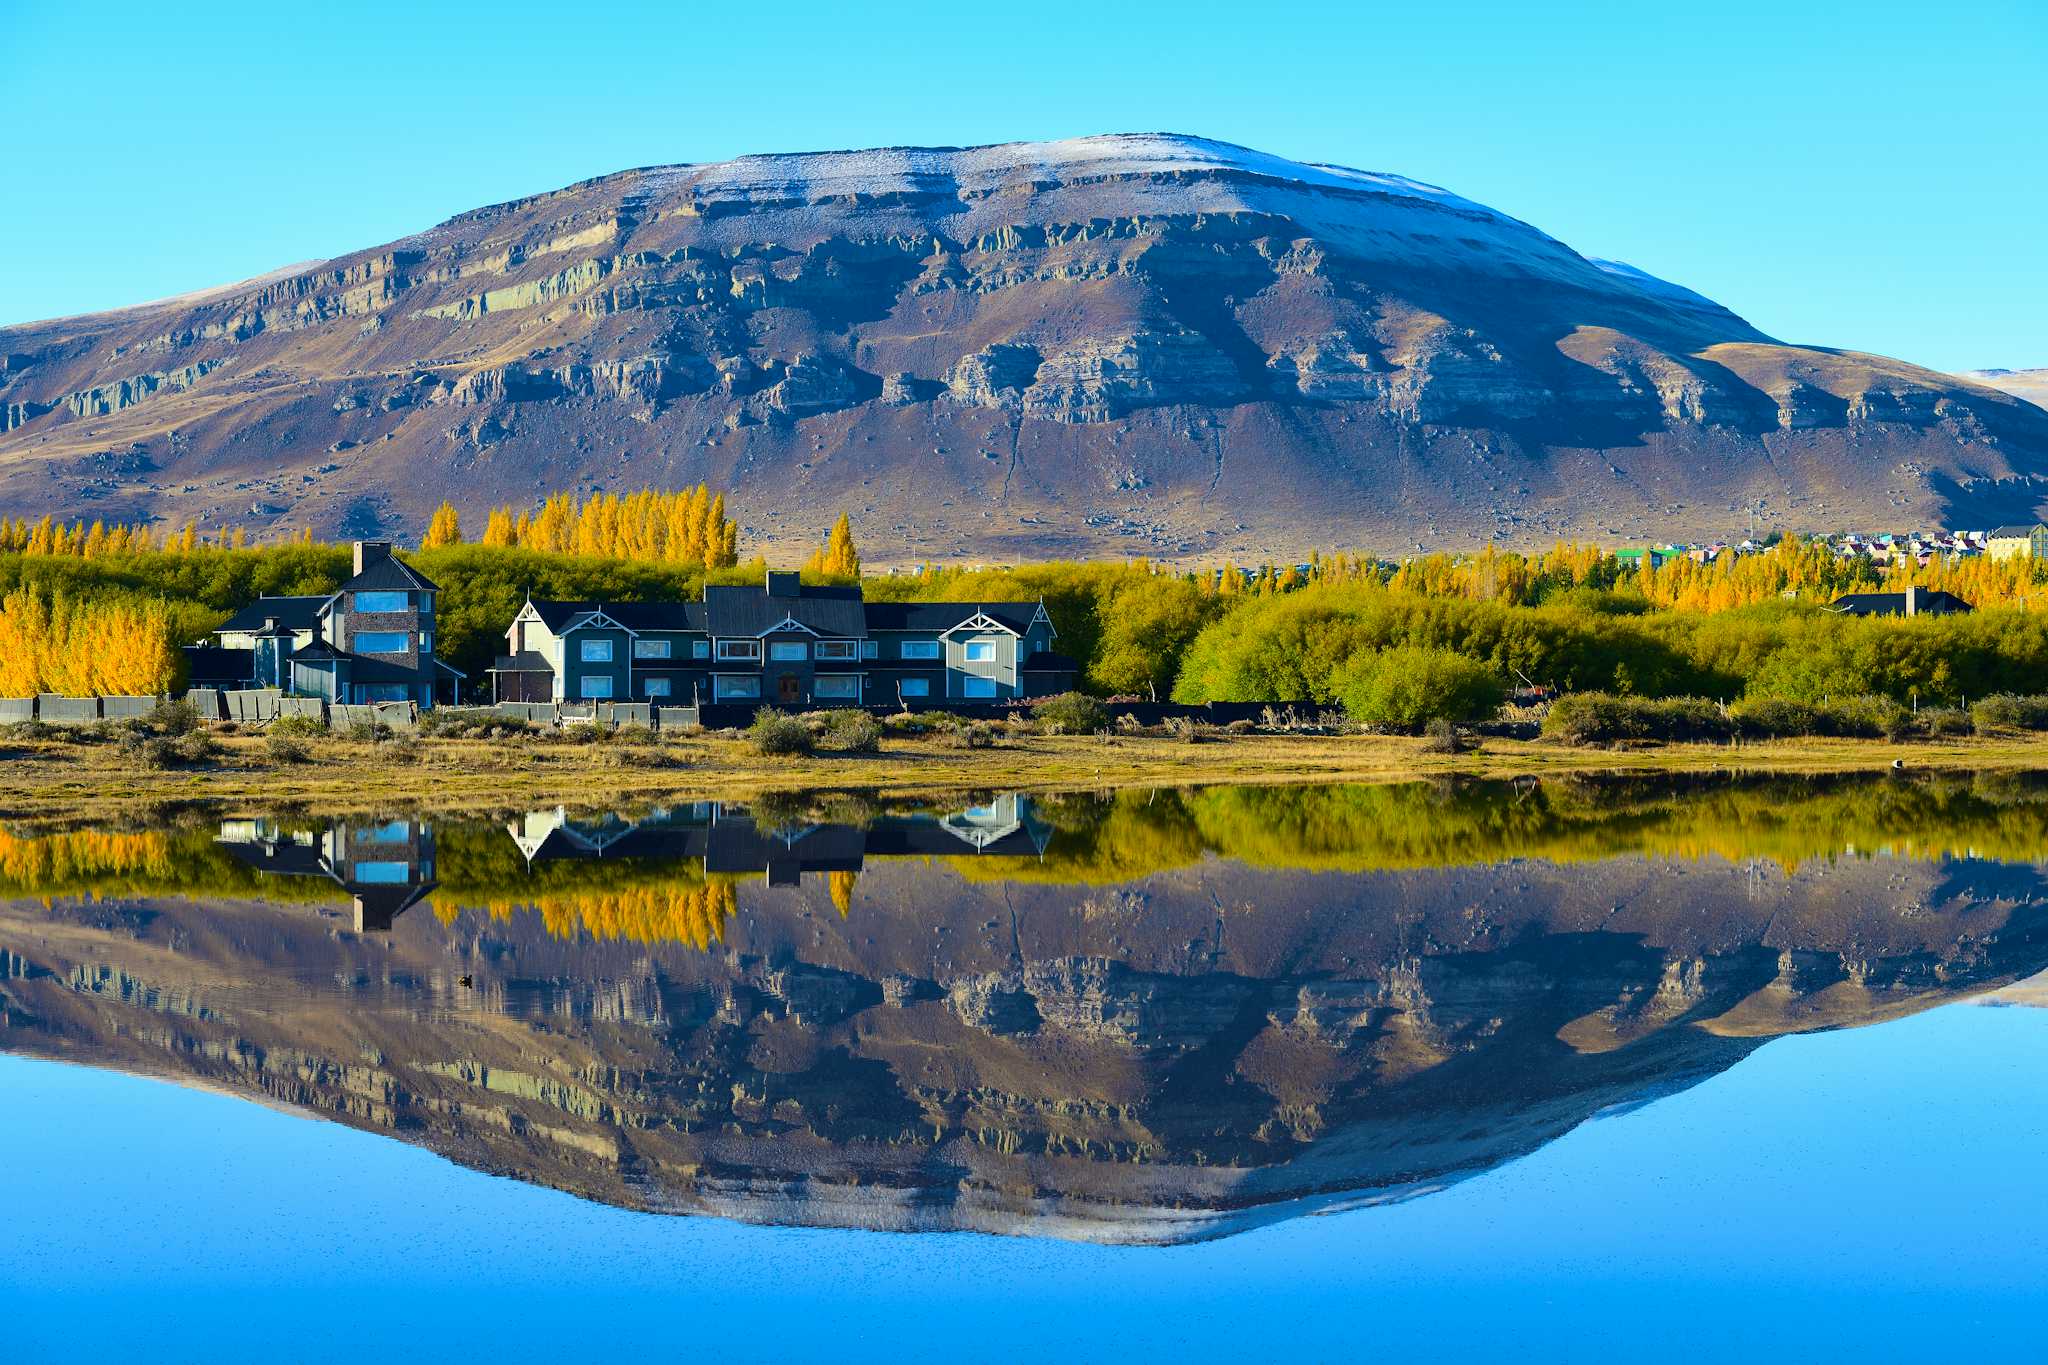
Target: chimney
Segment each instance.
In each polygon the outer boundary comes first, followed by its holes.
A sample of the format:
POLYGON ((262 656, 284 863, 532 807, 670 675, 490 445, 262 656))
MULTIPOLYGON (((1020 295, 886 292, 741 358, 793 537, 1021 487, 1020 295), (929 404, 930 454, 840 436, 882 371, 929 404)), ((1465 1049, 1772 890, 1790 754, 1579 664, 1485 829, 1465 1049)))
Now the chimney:
POLYGON ((766 591, 769 596, 775 598, 796 598, 800 596, 801 586, 799 573, 789 571, 769 571, 766 576, 766 591))
POLYGON ((1917 615, 1920 605, 1919 598, 1920 588, 1916 585, 1908 585, 1905 591, 1905 615, 1911 617, 1917 615))
POLYGON ((359 575, 369 566, 391 558, 392 546, 391 542, 379 541, 359 541, 354 542, 353 551, 354 574, 359 575))
POLYGON ((267 634, 276 632, 278 622, 276 616, 266 616, 264 619, 264 632, 267 634))

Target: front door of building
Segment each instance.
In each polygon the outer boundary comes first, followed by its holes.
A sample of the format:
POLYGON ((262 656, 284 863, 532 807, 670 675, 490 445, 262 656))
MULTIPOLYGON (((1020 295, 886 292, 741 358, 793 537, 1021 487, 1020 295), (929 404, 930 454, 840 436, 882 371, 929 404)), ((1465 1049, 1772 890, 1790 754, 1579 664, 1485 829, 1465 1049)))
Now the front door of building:
POLYGON ((784 673, 779 676, 778 695, 780 702, 787 704, 795 704, 801 701, 799 676, 793 673, 784 673))

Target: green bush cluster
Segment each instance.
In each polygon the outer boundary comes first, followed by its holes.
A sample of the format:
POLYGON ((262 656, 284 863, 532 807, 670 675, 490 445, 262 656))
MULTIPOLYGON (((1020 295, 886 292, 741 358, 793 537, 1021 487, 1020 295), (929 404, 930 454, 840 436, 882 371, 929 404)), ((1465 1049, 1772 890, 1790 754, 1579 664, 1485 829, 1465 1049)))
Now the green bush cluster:
POLYGON ((1033 705, 1033 717, 1047 734, 1093 735, 1109 727, 1110 721, 1109 709, 1099 700, 1080 692, 1070 692, 1048 698, 1033 705))
POLYGON ((1331 688, 1352 718, 1364 724, 1407 733, 1418 733, 1433 722, 1468 723, 1489 719, 1499 708, 1507 692, 1501 678, 1487 666, 1446 649, 1403 646, 1382 650, 1360 650, 1335 672, 1331 688))
POLYGON ((764 706, 758 710, 752 723, 745 732, 745 737, 757 752, 766 756, 791 757, 808 756, 814 752, 815 740, 810 728, 801 718, 764 706))

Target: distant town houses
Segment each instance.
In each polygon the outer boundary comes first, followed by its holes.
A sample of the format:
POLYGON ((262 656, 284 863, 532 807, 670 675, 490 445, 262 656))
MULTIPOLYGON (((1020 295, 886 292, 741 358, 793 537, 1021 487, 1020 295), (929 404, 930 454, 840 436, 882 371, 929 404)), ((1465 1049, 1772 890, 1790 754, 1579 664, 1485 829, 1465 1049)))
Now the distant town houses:
POLYGON ((507 630, 508 651, 490 669, 494 701, 571 702, 612 700, 695 705, 756 702, 803 706, 983 703, 1057 693, 1073 687, 1079 665, 1055 650, 1056 633, 1042 603, 866 602, 859 587, 803 585, 795 572, 769 571, 760 586, 707 586, 702 602, 655 603, 527 601, 507 630))

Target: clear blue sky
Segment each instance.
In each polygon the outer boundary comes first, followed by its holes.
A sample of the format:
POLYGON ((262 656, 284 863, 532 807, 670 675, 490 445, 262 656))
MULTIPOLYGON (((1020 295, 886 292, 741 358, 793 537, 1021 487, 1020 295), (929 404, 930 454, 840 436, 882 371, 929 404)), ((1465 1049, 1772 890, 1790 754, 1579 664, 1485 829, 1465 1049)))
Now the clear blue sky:
POLYGON ((2048 366, 2048 7, 2037 0, 1969 5, 1669 5, 1124 3, 1076 10, 787 3, 771 5, 603 4, 106 5, 0 0, 0 125, 7 128, 8 213, 0 214, 0 324, 131 303, 387 241, 465 209, 635 165, 842 146, 982 142, 1138 130, 1174 130, 1429 180, 1523 218, 1589 254, 1618 257, 1710 295, 1784 339, 1884 352, 1941 368, 2048 366))
POLYGON ((1658 1351, 1697 1361, 2038 1359, 2048 1290, 2048 1183, 2039 1178, 2048 1106, 2038 1079, 2048 1011, 1963 1005, 1867 1029, 1781 1038, 1707 1083, 1630 1113, 1589 1123, 1524 1159, 1408 1203, 1305 1219, 1201 1246, 1123 1249, 962 1235, 947 1238, 762 1228, 622 1212, 453 1166, 417 1147, 154 1081, 0 1055, 0 1168, 10 1175, 0 1257, 0 1309, 11 1360, 347 1361, 406 1358, 551 1362, 595 1356, 761 1361, 1208 1360, 1627 1361, 1658 1351))

